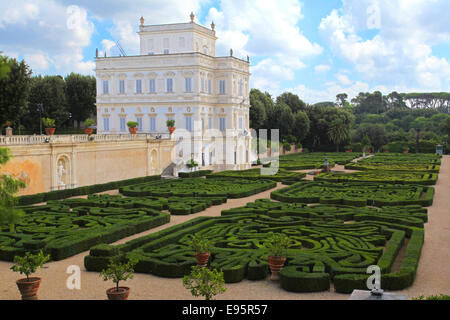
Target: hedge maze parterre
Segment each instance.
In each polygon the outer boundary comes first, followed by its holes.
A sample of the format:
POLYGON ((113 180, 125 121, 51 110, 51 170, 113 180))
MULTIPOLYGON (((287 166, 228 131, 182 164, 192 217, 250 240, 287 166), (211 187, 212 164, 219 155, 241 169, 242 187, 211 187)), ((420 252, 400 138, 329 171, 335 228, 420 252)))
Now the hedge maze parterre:
POLYGON ((428 206, 432 205, 434 194, 434 188, 428 186, 414 185, 403 185, 372 183, 356 182, 347 182, 343 183, 323 181, 302 181, 285 188, 277 190, 271 193, 272 199, 284 202, 311 203, 334 204, 340 204, 358 206, 376 206, 380 207, 388 205, 402 205, 417 204, 423 206, 428 206))
POLYGON ((337 292, 350 292, 356 288, 364 289, 367 277, 366 270, 368 266, 376 264, 383 270, 382 287, 386 289, 401 289, 412 284, 416 271, 424 236, 423 225, 427 220, 427 209, 416 205, 399 207, 369 208, 332 205, 320 205, 308 206, 304 204, 274 202, 266 199, 247 204, 245 207, 224 210, 221 217, 199 217, 187 222, 150 235, 133 240, 119 246, 103 245, 92 248, 89 255, 85 257, 85 267, 91 271, 101 271, 112 256, 120 256, 124 260, 132 258, 138 260, 135 271, 169 278, 180 277, 190 272, 190 267, 195 265, 194 253, 187 244, 190 234, 201 234, 213 242, 210 261, 210 265, 223 271, 226 283, 238 282, 246 278, 253 281, 265 279, 269 271, 267 260, 268 253, 263 244, 270 232, 287 234, 291 240, 291 245, 287 252, 287 262, 281 273, 280 286, 288 291, 301 292, 309 292, 329 290, 332 281, 337 292), (406 255, 398 269, 392 270, 398 253, 406 239, 409 239, 406 255))
POLYGON ((267 179, 277 181, 288 181, 286 180, 294 181, 298 181, 305 177, 306 177, 306 173, 296 172, 289 171, 284 169, 279 169, 277 173, 273 175, 261 175, 261 170, 263 169, 257 168, 253 169, 238 171, 224 171, 206 175, 206 178, 235 178, 256 180, 263 179, 267 179))
POLYGON ((390 171, 363 171, 361 172, 349 172, 351 173, 338 172, 322 173, 318 176, 314 177, 314 180, 318 181, 341 182, 352 182, 350 181, 365 182, 387 183, 396 184, 408 184, 431 185, 435 185, 438 178, 438 174, 425 172, 412 172, 390 171))
POLYGON ((292 170, 321 169, 326 158, 327 158, 329 163, 332 168, 335 164, 339 164, 344 165, 361 156, 361 153, 296 153, 298 154, 281 155, 279 158, 279 167, 283 169, 292 170))
POLYGON ((386 171, 424 172, 439 173, 441 161, 441 155, 423 154, 378 154, 375 156, 359 160, 358 162, 345 165, 345 169, 354 170, 376 170, 381 172, 386 171))
POLYGON ((167 197, 171 196, 186 197, 216 197, 239 198, 250 196, 276 187, 276 182, 264 179, 256 180, 232 179, 223 179, 184 178, 178 179, 158 181, 123 187, 119 189, 122 194, 128 196, 148 196, 167 197))

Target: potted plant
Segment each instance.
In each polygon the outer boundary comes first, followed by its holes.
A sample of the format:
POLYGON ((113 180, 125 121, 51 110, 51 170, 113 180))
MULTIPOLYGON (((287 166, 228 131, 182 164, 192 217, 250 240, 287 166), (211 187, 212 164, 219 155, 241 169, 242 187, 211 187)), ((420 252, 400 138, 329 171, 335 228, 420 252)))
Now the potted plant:
POLYGON ((131 260, 126 263, 121 262, 119 256, 111 259, 109 264, 107 268, 101 271, 100 275, 104 281, 112 280, 116 286, 112 288, 109 288, 106 292, 109 300, 127 300, 130 293, 130 287, 120 287, 119 284, 120 281, 125 281, 134 277, 134 271, 133 267, 138 262, 131 260))
POLYGON ((175 120, 171 119, 170 119, 166 121, 166 124, 171 135, 175 130, 177 128, 173 127, 175 126, 175 120))
POLYGON ((12 130, 11 125, 12 127, 12 122, 10 121, 6 121, 5 125, 6 125, 5 131, 5 135, 8 136, 12 136, 13 134, 12 135, 12 130))
POLYGON ((92 135, 94 129, 90 127, 95 123, 93 119, 88 118, 88 119, 85 120, 84 124, 85 128, 84 130, 87 135, 92 135))
POLYGON ((405 150, 403 150, 404 155, 405 154, 408 154, 409 152, 409 150, 407 149, 405 150))
POLYGON ((45 263, 50 260, 50 255, 45 256, 41 250, 37 255, 34 255, 29 252, 28 251, 24 257, 16 256, 14 258, 14 264, 10 269, 15 272, 19 272, 21 274, 25 274, 27 278, 23 278, 16 281, 16 283, 21 294, 23 300, 38 300, 37 293, 41 282, 41 278, 37 277, 31 277, 29 276, 36 272, 37 268, 42 268, 45 263))
POLYGON ((275 281, 279 279, 279 272, 283 267, 286 260, 287 249, 289 246, 290 240, 286 235, 277 233, 270 233, 268 239, 263 245, 268 249, 269 253, 268 260, 270 269, 272 274, 270 279, 275 281))
POLYGON ((55 130, 55 120, 50 118, 43 118, 42 121, 44 125, 46 134, 51 136, 52 135, 54 134, 55 130))
POLYGON ((128 120, 127 125, 129 129, 130 134, 136 134, 138 130, 138 122, 134 121, 129 121, 128 120))
POLYGON ((215 295, 226 292, 226 290, 223 272, 215 269, 211 270, 210 269, 197 266, 193 266, 190 274, 185 276, 182 281, 185 288, 191 290, 191 294, 195 297, 202 296, 207 300, 211 300, 215 295))
POLYGON ((186 166, 191 169, 192 172, 194 169, 194 168, 198 167, 198 163, 193 159, 189 159, 191 160, 187 161, 186 166))
POLYGON ((198 267, 204 267, 207 265, 210 255, 210 250, 212 245, 210 241, 203 236, 199 234, 195 234, 191 236, 191 238, 187 241, 187 245, 189 245, 195 253, 195 257, 197 262, 198 267))

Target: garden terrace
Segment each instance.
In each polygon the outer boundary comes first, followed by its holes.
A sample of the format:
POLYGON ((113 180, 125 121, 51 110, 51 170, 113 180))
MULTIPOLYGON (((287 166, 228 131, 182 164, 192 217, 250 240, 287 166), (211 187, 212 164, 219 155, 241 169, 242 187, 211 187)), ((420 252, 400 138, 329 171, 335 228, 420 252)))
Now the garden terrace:
POLYGON ((145 196, 168 197, 172 196, 183 197, 214 197, 241 198, 262 192, 276 187, 276 182, 264 179, 258 180, 249 180, 226 178, 214 179, 192 178, 185 178, 181 179, 176 179, 159 181, 123 187, 119 189, 122 194, 128 196, 145 196))
POLYGON ((27 213, 16 227, 16 233, 6 231, 10 228, 0 228, 0 260, 12 261, 15 255, 22 255, 26 252, 36 252, 42 249, 51 255, 52 260, 61 260, 89 249, 93 246, 100 243, 110 243, 131 235, 168 223, 170 219, 170 215, 155 208, 162 208, 164 203, 158 200, 138 199, 130 201, 117 199, 113 201, 110 196, 97 196, 86 199, 71 199, 59 201, 50 201, 45 205, 19 207, 27 213))
POLYGON ((344 182, 354 181, 361 182, 392 183, 397 184, 410 184, 431 185, 435 185, 439 175, 435 173, 419 172, 411 172, 389 171, 378 171, 373 171, 353 172, 349 173, 339 172, 322 173, 318 176, 314 177, 315 181, 344 182))
POLYGON ((303 178, 306 177, 306 173, 296 172, 289 171, 284 169, 279 169, 277 173, 273 175, 261 175, 261 170, 263 169, 257 168, 253 169, 238 171, 224 171, 211 174, 207 175, 206 178, 237 178, 255 180, 263 179, 267 179, 277 181, 284 181, 288 180, 295 181, 299 181, 303 178))
POLYGON ((323 181, 302 181, 285 188, 277 190, 271 193, 271 198, 279 201, 293 203, 311 203, 334 204, 340 204, 358 206, 363 206, 370 205, 379 207, 393 205, 405 205, 416 204, 424 206, 428 206, 432 205, 434 193, 433 187, 414 185, 386 184, 376 183, 352 182, 343 182, 343 183, 323 181))
POLYGON ((279 157, 279 167, 284 169, 291 170, 319 169, 323 167, 323 164, 326 158, 328 158, 328 162, 332 168, 335 164, 339 164, 343 165, 350 162, 355 159, 362 155, 359 153, 297 153, 295 154, 283 155, 279 157))
POLYGON ((136 272, 153 274, 158 276, 173 278, 181 277, 189 273, 191 266, 196 264, 194 253, 187 243, 191 234, 200 234, 212 242, 210 265, 224 272, 224 278, 227 283, 235 283, 244 279, 255 280, 265 279, 269 271, 267 261, 268 252, 263 245, 270 232, 287 234, 292 242, 287 252, 287 262, 281 273, 281 287, 288 291, 309 292, 329 290, 331 280, 337 292, 344 292, 361 287, 361 279, 367 279, 366 268, 370 265, 379 265, 382 270, 382 287, 386 289, 400 289, 410 286, 413 282, 423 242, 423 225, 427 218, 427 210, 419 206, 387 207, 383 209, 328 205, 307 206, 303 204, 293 204, 274 202, 266 199, 250 203, 243 207, 223 211, 221 217, 199 217, 184 223, 128 242, 117 246, 103 245, 92 248, 89 255, 85 257, 85 268, 90 271, 100 271, 105 267, 111 257, 117 256, 126 259, 137 259, 136 272), (406 254, 398 271, 391 272, 398 253, 407 238, 409 238, 406 254))

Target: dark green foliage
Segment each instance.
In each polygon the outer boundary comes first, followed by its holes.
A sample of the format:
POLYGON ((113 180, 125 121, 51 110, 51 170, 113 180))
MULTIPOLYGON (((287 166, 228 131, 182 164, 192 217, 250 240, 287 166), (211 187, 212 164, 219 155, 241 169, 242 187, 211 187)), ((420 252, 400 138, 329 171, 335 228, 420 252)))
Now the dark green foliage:
POLYGON ((267 179, 277 181, 282 181, 289 180, 298 181, 307 176, 305 173, 297 172, 293 172, 283 169, 279 169, 275 175, 261 175, 261 169, 257 168, 258 169, 252 169, 240 171, 230 170, 232 171, 223 171, 207 175, 206 178, 237 178, 255 180, 263 179, 267 179))
POLYGON ((323 168, 323 164, 326 158, 327 158, 332 168, 336 164, 345 164, 350 162, 354 159, 359 157, 362 155, 359 153, 293 153, 295 154, 283 155, 279 157, 279 166, 281 169, 292 170, 319 169, 323 168))
POLYGON ((179 172, 178 175, 181 178, 190 178, 199 177, 203 177, 212 173, 212 170, 196 170, 198 171, 186 172, 179 172))
MULTIPOLYGON (((313 205, 282 203, 264 199, 249 203, 244 207, 222 211, 222 217, 201 217, 131 241, 116 248, 129 259, 137 259, 136 271, 166 277, 180 277, 189 274, 191 266, 195 265, 194 251, 189 245, 191 234, 197 234, 212 241, 211 250, 210 266, 223 272, 226 283, 238 282, 246 278, 250 280, 264 280, 268 273, 267 257, 271 253, 265 248, 264 243, 271 232, 284 234, 289 237, 291 244, 287 251, 287 263, 280 273, 282 289, 297 292, 311 292, 329 290, 331 281, 335 281, 335 286, 340 293, 360 286, 365 289, 366 269, 369 265, 378 264, 382 269, 384 282, 387 288, 408 287, 411 283, 411 273, 415 273, 421 248, 420 234, 423 238, 423 229, 412 226, 408 223, 420 219, 426 221, 426 209, 416 206, 409 206, 376 208, 327 205, 313 205), (405 237, 410 237, 406 257, 399 272, 390 275, 390 269, 402 245, 405 237), (393 224, 390 219, 398 219, 393 224), (405 282, 404 274, 409 274, 405 282), (344 224, 345 220, 353 223, 344 224)), ((91 271, 98 271, 101 260, 91 252, 85 259, 86 268, 91 271)))
POLYGON ((322 173, 318 176, 314 177, 314 180, 320 181, 339 182, 347 182, 351 181, 364 182, 389 183, 400 184, 410 184, 431 185, 435 185, 439 175, 435 173, 417 172, 386 171, 376 170, 377 171, 369 170, 369 171, 345 173, 343 172, 322 173))
POLYGON ((155 227, 169 222, 170 218, 169 214, 158 211, 169 203, 150 199, 124 199, 119 196, 104 196, 91 196, 87 199, 71 199, 59 201, 49 201, 47 205, 37 206, 21 207, 26 213, 21 222, 16 225, 17 233, 7 232, 5 228, 0 230, 0 259, 10 261, 14 255, 21 255, 24 251, 35 252, 42 249, 51 255, 52 260, 61 260, 89 249, 100 243, 104 244, 93 249, 93 257, 114 256, 118 254, 117 248, 105 245, 105 243, 111 243, 123 238, 155 227))
MULTIPOLYGON (((432 205, 435 190, 431 187, 416 185, 401 185, 357 182, 343 182, 343 183, 323 181, 302 181, 292 185, 289 187, 277 190, 271 193, 271 198, 278 201, 296 203, 312 203, 335 204, 342 204, 347 200, 352 201, 353 199, 358 201, 365 200, 367 205, 379 206, 418 204, 424 206, 428 206, 432 205)), ((366 205, 362 202, 361 205, 366 205)))
POLYGON ((20 205, 28 205, 46 202, 50 200, 56 200, 65 199, 74 196, 87 195, 106 191, 118 189, 121 187, 150 181, 161 180, 161 175, 156 175, 154 176, 149 176, 138 178, 116 181, 103 184, 99 184, 75 188, 36 194, 23 196, 19 197, 18 200, 20 205))
POLYGON ((276 186, 276 182, 264 179, 255 181, 239 179, 208 179, 187 178, 181 179, 166 180, 128 186, 120 188, 120 192, 127 196, 147 196, 168 197, 172 196, 183 197, 217 197, 240 198, 245 197, 271 189, 276 186))

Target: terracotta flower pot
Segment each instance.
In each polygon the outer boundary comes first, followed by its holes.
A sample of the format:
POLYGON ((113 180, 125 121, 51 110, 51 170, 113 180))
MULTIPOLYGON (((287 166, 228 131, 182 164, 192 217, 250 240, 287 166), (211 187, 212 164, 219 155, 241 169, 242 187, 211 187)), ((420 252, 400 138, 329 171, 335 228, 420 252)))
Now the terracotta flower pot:
POLYGON ((195 256, 197 261, 197 265, 201 267, 205 267, 207 264, 210 256, 210 252, 206 252, 202 253, 196 253, 195 256))
POLYGON ((106 293, 108 297, 109 300, 127 300, 130 293, 130 288, 128 287, 118 287, 119 291, 118 292, 116 287, 115 287, 107 290, 106 293))
POLYGON ((409 152, 409 150, 404 150, 403 152, 404 154, 408 154, 409 152))
POLYGON ((352 150, 346 150, 346 153, 352 153, 352 150))
POLYGON ((20 279, 16 281, 16 283, 21 294, 22 298, 22 300, 36 300, 38 299, 37 294, 37 292, 40 286, 41 280, 41 278, 37 277, 33 277, 28 279, 26 278, 20 279))
POLYGON ((51 136, 52 135, 55 133, 55 128, 45 128, 45 130, 46 134, 51 136))
POLYGON ((274 281, 280 280, 279 279, 279 273, 280 271, 283 267, 286 260, 286 258, 285 257, 277 256, 270 256, 268 257, 269 267, 270 269, 272 274, 270 279, 274 281))
POLYGON ((137 127, 131 128, 130 126, 129 130, 130 134, 136 134, 138 130, 138 128, 137 127))
POLYGON ((174 127, 168 127, 168 129, 171 135, 172 133, 173 135, 173 131, 174 132, 176 128, 174 127))
POLYGON ((384 153, 389 153, 390 151, 389 150, 385 150, 384 153))
POLYGON ((92 128, 85 128, 84 130, 85 134, 90 135, 92 135, 94 129, 92 128))

